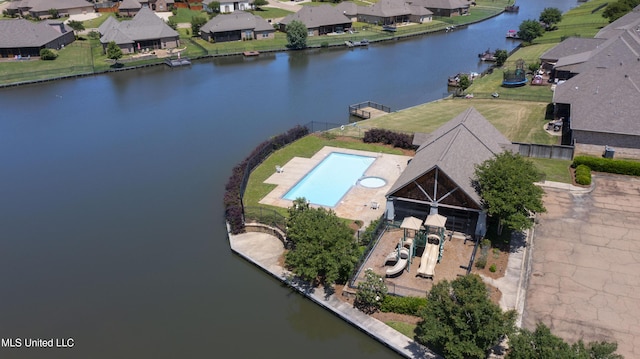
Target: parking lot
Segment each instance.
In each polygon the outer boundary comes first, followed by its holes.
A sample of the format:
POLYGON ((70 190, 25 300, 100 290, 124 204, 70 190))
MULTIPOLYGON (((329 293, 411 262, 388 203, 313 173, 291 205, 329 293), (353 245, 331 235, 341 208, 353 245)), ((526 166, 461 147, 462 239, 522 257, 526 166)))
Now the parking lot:
POLYGON ((640 241, 640 178, 605 174, 594 174, 595 188, 589 193, 573 193, 563 190, 545 189, 545 205, 548 212, 539 216, 539 223, 535 229, 532 253, 532 263, 523 319, 523 326, 533 330, 537 322, 542 322, 549 326, 553 333, 571 342, 581 339, 587 342, 597 340, 618 341, 618 353, 628 358, 640 358, 640 241))

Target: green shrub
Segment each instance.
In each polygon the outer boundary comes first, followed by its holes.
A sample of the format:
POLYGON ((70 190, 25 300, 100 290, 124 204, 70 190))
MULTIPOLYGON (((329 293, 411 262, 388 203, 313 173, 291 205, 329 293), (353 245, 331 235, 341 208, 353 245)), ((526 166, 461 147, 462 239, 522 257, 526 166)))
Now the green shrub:
POLYGON ((360 237, 360 244, 366 246, 372 241, 375 239, 374 237, 376 233, 375 232, 380 222, 380 219, 378 219, 373 221, 369 224, 364 232, 360 237))
POLYGON ((489 271, 493 273, 496 272, 497 269, 495 264, 492 264, 489 269, 489 271))
POLYGON ((489 248, 491 247, 491 243, 490 239, 486 238, 484 238, 481 243, 481 246, 484 248, 489 248))
POLYGON ((323 41, 320 46, 323 48, 327 48, 329 47, 329 43, 327 41, 323 41))
POLYGON ((611 159, 587 156, 575 156, 572 166, 576 168, 580 165, 585 165, 593 171, 602 172, 636 176, 640 176, 640 162, 629 160, 625 160, 611 159))
POLYGON ((400 314, 412 315, 417 316, 421 309, 425 307, 427 303, 426 297, 402 297, 390 295, 387 295, 384 299, 380 308, 381 312, 390 312, 400 314))
POLYGON ((592 180, 591 175, 591 171, 589 167, 585 165, 581 164, 576 167, 575 173, 575 177, 576 183, 577 183, 581 185, 590 185, 592 180))
POLYGON ((51 49, 45 48, 40 50, 40 56, 41 60, 54 60, 56 59, 58 55, 53 51, 51 49))
POLYGON ((475 262, 475 266, 479 269, 484 269, 486 266, 487 261, 486 257, 482 256, 478 258, 477 258, 475 262))

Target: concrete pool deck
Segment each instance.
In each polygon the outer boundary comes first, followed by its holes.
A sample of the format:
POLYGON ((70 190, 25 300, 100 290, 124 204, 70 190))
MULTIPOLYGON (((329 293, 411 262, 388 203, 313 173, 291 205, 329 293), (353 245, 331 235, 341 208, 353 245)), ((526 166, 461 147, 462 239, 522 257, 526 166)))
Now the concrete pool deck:
POLYGON ((405 168, 410 156, 386 154, 380 153, 325 146, 310 158, 295 157, 285 164, 280 164, 283 172, 277 172, 275 166, 273 175, 266 179, 265 183, 277 185, 277 187, 264 197, 259 203, 286 208, 291 207, 292 201, 284 199, 283 196, 317 165, 331 153, 335 152, 373 157, 377 158, 365 172, 364 176, 380 177, 387 182, 384 186, 376 188, 369 188, 359 185, 352 186, 342 198, 335 207, 325 207, 333 210, 338 217, 364 221, 365 225, 378 218, 384 213, 386 200, 385 195, 405 168), (379 208, 375 209, 371 207, 372 202, 379 203, 379 208))

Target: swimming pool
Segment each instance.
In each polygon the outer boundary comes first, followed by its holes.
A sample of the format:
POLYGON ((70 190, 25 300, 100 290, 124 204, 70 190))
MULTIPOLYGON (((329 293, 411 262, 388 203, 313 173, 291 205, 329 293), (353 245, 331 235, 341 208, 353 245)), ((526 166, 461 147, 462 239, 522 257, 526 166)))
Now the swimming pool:
POLYGON ((310 203, 323 206, 334 207, 352 186, 356 184, 358 180, 375 160, 374 157, 332 152, 283 196, 284 199, 291 200, 302 197, 306 198, 310 203))

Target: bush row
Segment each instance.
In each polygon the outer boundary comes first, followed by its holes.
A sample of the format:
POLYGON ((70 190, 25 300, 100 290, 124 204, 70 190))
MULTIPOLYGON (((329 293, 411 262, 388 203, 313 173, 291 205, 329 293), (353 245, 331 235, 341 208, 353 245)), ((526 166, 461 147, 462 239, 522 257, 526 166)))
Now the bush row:
POLYGON ((412 145, 413 139, 413 135, 406 134, 394 132, 389 130, 381 129, 372 129, 364 133, 363 142, 368 143, 381 143, 386 144, 405 149, 416 149, 416 146, 412 145))
POLYGON ((590 168, 585 165, 580 165, 576 166, 575 175, 575 182, 581 185, 590 185, 591 183, 591 172, 590 168))
POLYGON ((576 168, 580 165, 584 165, 588 167, 593 171, 619 174, 636 176, 640 176, 640 162, 625 160, 620 160, 586 156, 575 156, 572 166, 576 168))
POLYGON ((389 312, 408 315, 419 316, 420 310, 426 306, 427 302, 427 297, 402 297, 391 295, 386 295, 380 309, 383 312, 389 312))
POLYGON ((252 170, 274 151, 305 136, 309 133, 309 128, 298 125, 285 133, 275 136, 268 140, 260 144, 240 163, 234 167, 225 187, 226 191, 223 200, 225 208, 225 217, 231 228, 231 233, 236 234, 244 232, 244 225, 242 207, 242 197, 246 184, 244 181, 248 180, 248 173, 252 170))

